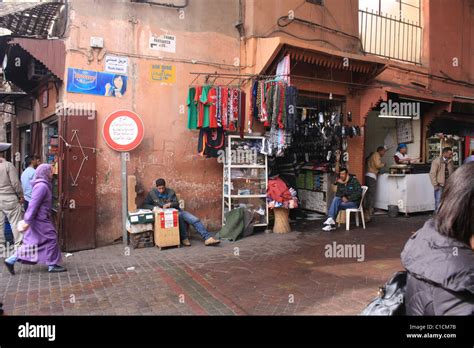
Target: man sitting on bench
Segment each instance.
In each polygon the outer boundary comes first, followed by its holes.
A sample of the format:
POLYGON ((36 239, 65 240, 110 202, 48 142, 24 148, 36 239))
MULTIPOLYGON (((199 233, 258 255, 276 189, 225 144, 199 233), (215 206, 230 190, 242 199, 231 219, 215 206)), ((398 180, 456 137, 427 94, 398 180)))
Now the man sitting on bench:
POLYGON ((156 179, 156 188, 152 189, 147 196, 142 207, 144 209, 149 209, 153 210, 154 207, 159 207, 163 209, 175 208, 175 209, 179 210, 179 226, 181 243, 185 246, 192 246, 187 235, 187 224, 191 224, 204 240, 206 246, 215 245, 220 243, 220 241, 213 238, 202 223, 199 218, 186 211, 180 210, 178 200, 175 193, 172 189, 166 188, 166 184, 164 179, 156 179))

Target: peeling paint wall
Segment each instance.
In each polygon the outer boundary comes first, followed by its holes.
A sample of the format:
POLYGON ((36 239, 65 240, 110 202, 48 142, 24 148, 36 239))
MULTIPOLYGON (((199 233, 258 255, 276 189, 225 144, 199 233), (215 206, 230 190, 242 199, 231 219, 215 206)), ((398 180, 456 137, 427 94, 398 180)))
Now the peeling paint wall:
MULTIPOLYGON (((99 245, 110 243, 122 235, 121 222, 121 192, 120 155, 106 146, 101 134, 104 121, 109 114, 119 109, 129 109, 141 116, 145 126, 145 137, 142 144, 130 154, 127 173, 136 175, 138 183, 147 193, 158 177, 166 178, 168 186, 174 189, 185 199, 186 209, 200 217, 210 230, 220 229, 222 181, 222 166, 214 159, 206 159, 197 155, 198 132, 187 130, 187 110, 185 106, 189 86, 194 78, 191 72, 229 72, 234 73, 238 71, 233 65, 236 58, 240 58, 240 44, 238 31, 233 27, 238 20, 239 9, 237 0, 209 0, 191 1, 188 7, 181 12, 174 9, 122 1, 110 1, 74 0, 71 4, 70 28, 68 32, 66 66, 104 72, 104 55, 112 53, 129 58, 127 91, 122 98, 115 98, 72 93, 64 93, 68 102, 95 103, 97 114, 98 139, 97 184, 97 240, 99 245), (176 70, 176 82, 168 85, 151 80, 151 64, 161 64, 173 65, 176 70), (171 34, 176 36, 176 53, 156 51, 148 48, 151 35, 171 34), (224 67, 161 60, 160 56, 172 60, 194 60, 225 64, 224 67), (89 48, 91 36, 103 37, 105 50, 89 48)), ((195 84, 204 84, 202 77, 195 84)), ((138 196, 139 204, 145 196, 138 196)))

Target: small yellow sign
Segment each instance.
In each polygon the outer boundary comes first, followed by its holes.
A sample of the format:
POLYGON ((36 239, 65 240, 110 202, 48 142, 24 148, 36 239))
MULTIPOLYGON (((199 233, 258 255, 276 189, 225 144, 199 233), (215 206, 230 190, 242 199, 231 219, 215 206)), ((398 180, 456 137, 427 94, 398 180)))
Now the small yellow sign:
POLYGON ((154 81, 166 83, 175 83, 176 81, 176 73, 175 66, 170 65, 158 64, 152 64, 151 67, 151 77, 152 81, 154 81))

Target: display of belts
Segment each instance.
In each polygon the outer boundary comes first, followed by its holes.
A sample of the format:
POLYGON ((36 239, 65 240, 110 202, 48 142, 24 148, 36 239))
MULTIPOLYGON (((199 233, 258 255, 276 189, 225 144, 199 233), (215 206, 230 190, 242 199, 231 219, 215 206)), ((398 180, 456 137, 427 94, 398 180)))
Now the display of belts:
POLYGON ((462 164, 463 154, 463 141, 464 139, 458 136, 440 134, 429 138, 427 140, 426 163, 431 163, 435 158, 440 156, 443 148, 447 147, 451 147, 453 151, 453 162, 456 167, 462 164))
POLYGON ((223 175, 223 211, 222 222, 225 226, 225 217, 226 213, 233 209, 241 208, 245 208, 251 211, 255 218, 255 226, 264 226, 268 224, 268 209, 266 195, 268 182, 267 177, 267 156, 261 153, 264 138, 256 136, 249 136, 242 139, 239 136, 229 135, 226 140, 226 152, 223 175))

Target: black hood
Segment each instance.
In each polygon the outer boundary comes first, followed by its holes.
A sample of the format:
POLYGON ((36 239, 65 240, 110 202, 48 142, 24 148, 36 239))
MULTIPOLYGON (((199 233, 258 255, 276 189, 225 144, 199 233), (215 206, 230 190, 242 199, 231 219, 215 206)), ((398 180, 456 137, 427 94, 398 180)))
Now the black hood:
POLYGON ((401 255, 401 261, 404 266, 411 274, 417 278, 433 283, 446 289, 458 292, 467 291, 474 295, 474 253, 470 246, 451 238, 443 236, 436 231, 434 221, 431 219, 408 240, 401 255))

